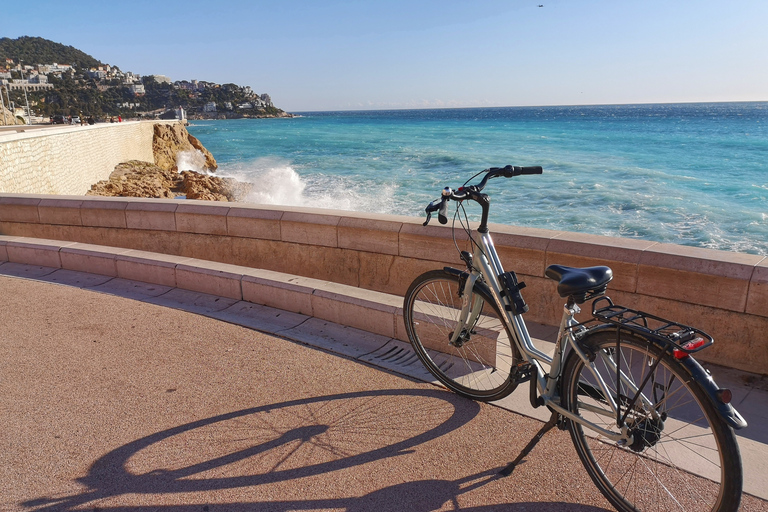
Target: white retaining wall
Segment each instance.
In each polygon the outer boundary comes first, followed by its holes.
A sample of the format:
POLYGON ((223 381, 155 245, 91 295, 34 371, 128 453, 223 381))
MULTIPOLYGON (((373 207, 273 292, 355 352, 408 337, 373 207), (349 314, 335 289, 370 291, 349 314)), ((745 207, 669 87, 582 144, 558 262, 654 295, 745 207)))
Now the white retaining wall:
POLYGON ((75 195, 84 195, 93 184, 108 177, 117 164, 130 160, 154 161, 152 146, 155 120, 137 122, 105 123, 88 126, 72 126, 37 128, 29 127, 23 132, 0 132, 0 193, 75 195))

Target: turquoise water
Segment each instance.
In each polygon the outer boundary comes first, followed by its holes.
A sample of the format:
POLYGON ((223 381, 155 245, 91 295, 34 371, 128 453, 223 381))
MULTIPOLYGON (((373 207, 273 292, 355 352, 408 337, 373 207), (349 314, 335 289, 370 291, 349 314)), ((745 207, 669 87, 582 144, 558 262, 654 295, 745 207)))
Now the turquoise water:
POLYGON ((193 122, 188 129, 218 158, 220 175, 232 176, 258 184, 249 201, 270 204, 296 205, 419 216, 429 201, 438 197, 443 186, 457 187, 476 172, 495 165, 543 165, 544 175, 492 181, 486 190, 492 197, 491 222, 616 236, 768 255, 768 103, 723 103, 719 104, 691 104, 417 110, 307 113, 292 119, 261 119, 193 122))

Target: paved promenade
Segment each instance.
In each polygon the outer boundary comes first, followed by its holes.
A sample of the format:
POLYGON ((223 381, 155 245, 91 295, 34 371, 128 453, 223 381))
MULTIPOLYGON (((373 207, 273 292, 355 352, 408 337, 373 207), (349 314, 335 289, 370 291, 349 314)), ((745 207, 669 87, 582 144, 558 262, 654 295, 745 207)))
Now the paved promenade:
MULTIPOLYGON (((552 430, 509 478, 500 478, 497 472, 515 457, 541 427, 541 421, 509 410, 520 407, 514 399, 501 406, 474 403, 423 382, 406 344, 388 344, 386 350, 377 349, 364 332, 291 313, 199 293, 61 269, 2 262, 0 276, 0 510, 201 511, 292 510, 389 511, 467 510, 478 511, 598 511, 611 509, 584 472, 566 432, 552 430)), ((757 425, 739 440, 745 455, 745 475, 754 494, 766 496, 765 457, 749 458, 749 452, 767 453, 765 429, 757 425)), ((739 373, 728 375, 739 387, 737 395, 749 410, 740 409, 750 422, 765 418, 766 394, 752 378, 739 383, 739 373)), ((745 495, 743 511, 768 511, 768 502, 745 495)))

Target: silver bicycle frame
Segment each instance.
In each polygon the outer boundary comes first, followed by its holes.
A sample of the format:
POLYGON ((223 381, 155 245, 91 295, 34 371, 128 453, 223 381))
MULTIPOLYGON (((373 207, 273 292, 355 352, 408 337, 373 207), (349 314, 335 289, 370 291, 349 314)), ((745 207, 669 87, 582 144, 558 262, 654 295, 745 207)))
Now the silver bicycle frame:
MULTIPOLYGON (((560 398, 557 392, 558 377, 552 379, 549 375, 560 375, 565 353, 566 343, 579 355, 598 383, 611 408, 613 418, 617 418, 618 406, 603 379, 576 342, 572 328, 578 324, 574 317, 580 310, 577 305, 565 306, 558 333, 553 358, 547 355, 535 347, 521 315, 514 315, 509 307, 509 298, 502 296, 502 289, 498 277, 503 274, 504 270, 493 243, 490 232, 480 233, 480 254, 475 257, 475 262, 479 262, 480 271, 473 269, 465 287, 464 301, 460 318, 461 325, 473 325, 481 311, 472 298, 471 292, 476 280, 483 275, 498 309, 503 313, 505 322, 522 356, 535 370, 538 391, 545 404, 563 416, 591 429, 616 442, 632 442, 626 427, 622 427, 622 434, 605 429, 572 413, 560 405, 560 398), (541 364, 549 364, 549 372, 545 371, 541 364)), ((632 392, 637 393, 637 387, 620 372, 622 382, 627 385, 632 392)), ((616 363, 606 355, 604 361, 613 371, 617 371, 616 363)), ((588 408, 593 412, 607 415, 605 410, 588 408)), ((640 400, 647 405, 651 405, 645 396, 641 395, 640 400)), ((456 329, 454 336, 455 339, 465 329, 456 329)))

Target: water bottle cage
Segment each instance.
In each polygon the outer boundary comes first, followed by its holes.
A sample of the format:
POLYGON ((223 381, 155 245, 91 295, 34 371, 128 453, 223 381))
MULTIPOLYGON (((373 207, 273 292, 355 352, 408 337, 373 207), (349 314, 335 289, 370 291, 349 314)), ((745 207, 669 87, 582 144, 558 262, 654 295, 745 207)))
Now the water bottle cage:
POLYGON ((512 270, 499 275, 499 280, 503 288, 500 294, 504 297, 508 297, 510 304, 506 305, 505 309, 516 315, 522 314, 528 311, 529 307, 525 302, 520 292, 521 289, 525 287, 525 282, 518 282, 516 275, 512 270))

